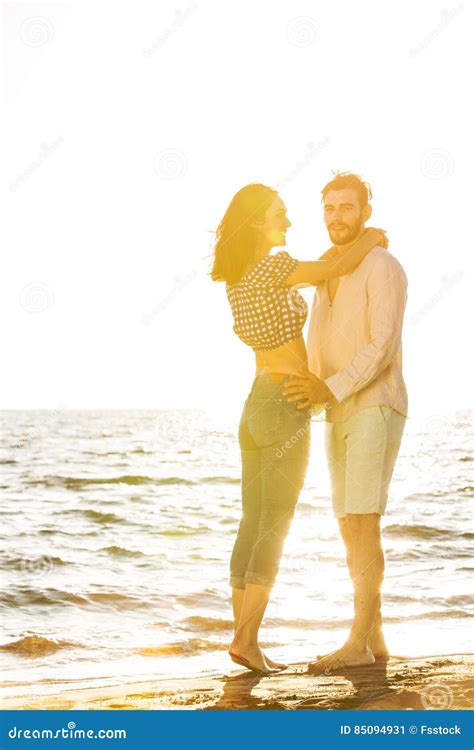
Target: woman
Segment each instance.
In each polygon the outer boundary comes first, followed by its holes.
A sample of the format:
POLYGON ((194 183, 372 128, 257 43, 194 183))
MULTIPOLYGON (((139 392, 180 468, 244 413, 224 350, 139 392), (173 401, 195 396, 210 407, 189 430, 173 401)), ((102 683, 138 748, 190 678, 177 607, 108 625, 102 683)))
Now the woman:
POLYGON ((249 395, 245 402, 239 428, 239 439, 242 463, 242 516, 230 563, 234 627, 234 638, 228 651, 233 661, 254 670, 269 673, 286 667, 273 661, 261 651, 258 641, 258 632, 278 570, 284 543, 304 481, 309 456, 310 438, 310 407, 301 408, 282 397, 282 389, 286 381, 307 368, 307 356, 302 330, 307 314, 307 304, 295 287, 315 284, 351 272, 374 246, 386 240, 380 230, 369 229, 341 256, 333 257, 331 249, 317 261, 297 261, 284 250, 269 256, 272 247, 286 245, 286 231, 291 225, 283 202, 276 191, 262 184, 250 184, 241 189, 233 198, 217 230, 214 260, 211 276, 214 281, 224 281, 234 320, 234 330, 244 343, 252 347, 256 357, 256 375, 249 395))

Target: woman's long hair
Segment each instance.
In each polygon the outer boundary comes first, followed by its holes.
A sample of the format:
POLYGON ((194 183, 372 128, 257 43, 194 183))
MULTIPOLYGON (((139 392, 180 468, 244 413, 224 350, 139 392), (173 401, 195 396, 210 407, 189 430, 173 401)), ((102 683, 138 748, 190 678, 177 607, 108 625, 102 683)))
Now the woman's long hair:
POLYGON ((232 199, 216 231, 216 242, 214 248, 214 260, 211 275, 213 281, 224 281, 230 285, 236 283, 257 261, 258 231, 250 225, 252 221, 263 219, 266 211, 277 194, 275 190, 265 185, 257 183, 252 183, 239 190, 232 199))

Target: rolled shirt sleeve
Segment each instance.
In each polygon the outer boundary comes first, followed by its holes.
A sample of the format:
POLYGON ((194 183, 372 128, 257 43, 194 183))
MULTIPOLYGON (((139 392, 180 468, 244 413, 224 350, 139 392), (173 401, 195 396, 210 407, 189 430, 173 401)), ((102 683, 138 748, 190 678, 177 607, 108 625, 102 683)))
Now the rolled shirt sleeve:
POLYGON ((396 355, 400 346, 404 312, 407 298, 407 278, 401 265, 393 256, 383 255, 378 260, 367 281, 368 315, 370 334, 370 343, 358 352, 344 367, 325 379, 325 383, 332 392, 338 402, 342 402, 350 396, 364 388, 384 370, 396 355))

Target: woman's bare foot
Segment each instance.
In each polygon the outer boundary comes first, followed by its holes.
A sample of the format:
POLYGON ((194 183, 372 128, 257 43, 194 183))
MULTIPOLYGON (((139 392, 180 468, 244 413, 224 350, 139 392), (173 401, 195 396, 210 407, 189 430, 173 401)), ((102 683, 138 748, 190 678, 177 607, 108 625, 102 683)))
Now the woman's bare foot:
POLYGON ((269 664, 260 648, 257 644, 243 644, 234 639, 229 648, 229 654, 234 662, 238 663, 252 670, 268 674, 276 670, 269 664))
POLYGON ((382 630, 381 629, 376 631, 371 631, 368 641, 368 645, 376 659, 388 659, 390 654, 387 646, 385 640, 382 630))
POLYGON ((336 670, 347 667, 370 666, 376 661, 370 648, 361 650, 353 644, 345 644, 342 648, 338 649, 324 657, 308 665, 308 672, 312 674, 329 673, 336 670))
POLYGON ((273 669, 283 670, 288 668, 288 665, 283 663, 277 662, 269 658, 268 655, 264 654, 267 664, 273 669))

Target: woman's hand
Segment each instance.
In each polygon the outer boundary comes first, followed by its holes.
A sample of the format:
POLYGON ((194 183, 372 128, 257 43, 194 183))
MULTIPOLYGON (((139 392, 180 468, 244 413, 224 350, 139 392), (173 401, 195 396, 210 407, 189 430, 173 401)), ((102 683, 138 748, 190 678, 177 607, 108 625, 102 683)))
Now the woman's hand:
POLYGON ((334 396, 333 394, 324 382, 312 373, 307 370, 302 370, 299 374, 300 377, 286 382, 283 388, 282 392, 289 402, 302 401, 296 405, 298 409, 306 408, 314 403, 319 404, 324 403, 334 396))

